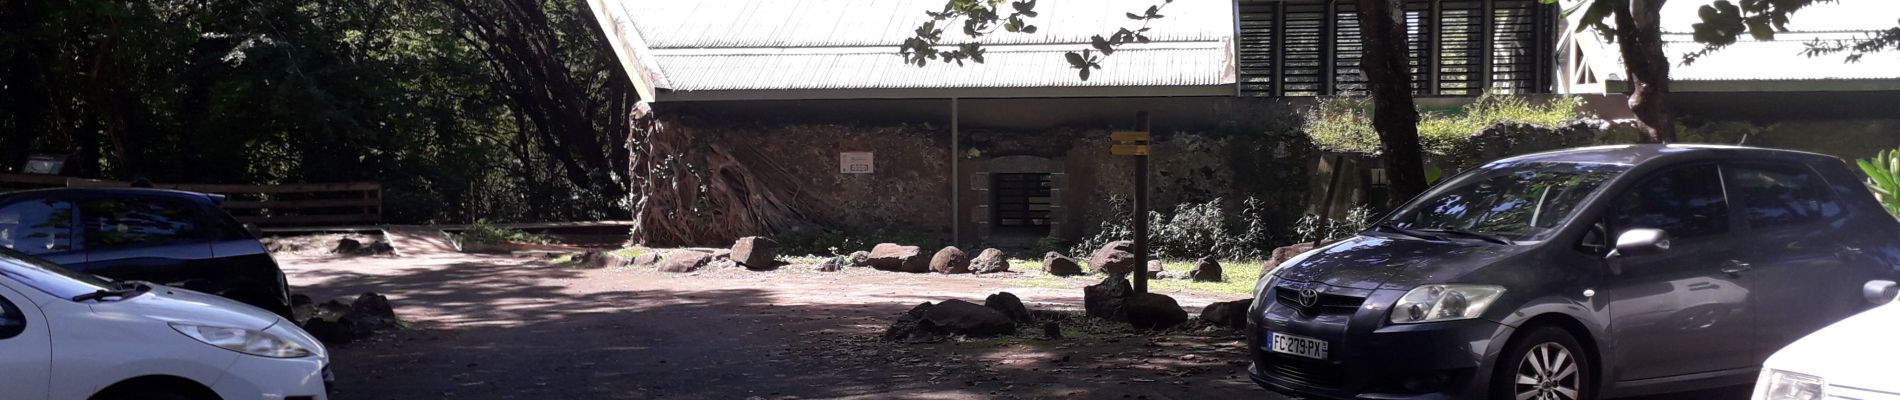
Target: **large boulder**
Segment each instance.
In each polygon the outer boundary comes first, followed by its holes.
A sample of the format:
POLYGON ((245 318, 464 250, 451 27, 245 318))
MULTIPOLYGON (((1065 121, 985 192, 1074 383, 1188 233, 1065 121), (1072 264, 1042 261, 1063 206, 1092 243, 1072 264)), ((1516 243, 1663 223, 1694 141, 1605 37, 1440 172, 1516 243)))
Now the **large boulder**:
POLYGON ((1204 257, 1197 261, 1193 270, 1189 273, 1189 277, 1194 281, 1201 282, 1221 282, 1225 279, 1222 267, 1218 262, 1210 257, 1204 257))
POLYGON ((1052 251, 1045 254, 1042 260, 1043 265, 1046 273, 1057 276, 1072 276, 1084 274, 1081 267, 1077 261, 1073 259, 1052 251))
POLYGON ((1273 251, 1272 258, 1265 262, 1259 275, 1262 278, 1276 267, 1297 255, 1313 249, 1315 244, 1309 242, 1307 243, 1299 243, 1277 248, 1273 251))
POLYGON ((902 272, 921 273, 929 271, 929 257, 923 254, 918 246, 906 246, 889 243, 882 243, 875 246, 869 254, 867 263, 872 267, 881 270, 902 272))
POLYGON ((778 243, 768 238, 756 236, 749 236, 738 239, 730 249, 730 257, 739 265, 752 270, 770 270, 779 267, 776 259, 778 243))
POLYGON ((1098 272, 1115 275, 1126 275, 1134 271, 1139 264, 1133 253, 1133 241, 1112 241, 1094 252, 1089 261, 1091 272, 1098 272))
POLYGON ((1136 293, 1128 281, 1120 275, 1109 275, 1101 283, 1084 287, 1084 307, 1088 316, 1116 321, 1122 321, 1126 319, 1124 303, 1136 293))
POLYGON ((935 305, 927 301, 914 307, 904 314, 899 316, 887 329, 883 335, 883 339, 889 341, 898 341, 939 338, 947 333, 930 324, 923 321, 923 313, 935 305))
POLYGON ((1125 318, 1135 329, 1165 329, 1180 325, 1188 320, 1188 313, 1182 309, 1176 300, 1168 296, 1154 293, 1142 293, 1127 298, 1123 305, 1123 311, 1125 318))
POLYGON ((665 257, 658 270, 662 272, 687 273, 697 271, 707 266, 714 258, 711 254, 707 253, 692 251, 680 251, 669 254, 665 257))
POLYGON ((398 321, 395 313, 387 297, 374 293, 363 293, 350 303, 349 311, 343 314, 340 320, 346 321, 356 330, 365 335, 370 332, 392 329, 398 327, 398 321))
POLYGON ((1243 299, 1233 301, 1212 303, 1204 308, 1198 318, 1215 325, 1237 330, 1244 329, 1246 324, 1246 313, 1251 304, 1251 299, 1243 299))
POLYGON ((1010 317, 999 311, 987 307, 964 301, 952 299, 938 303, 922 312, 922 321, 950 333, 976 337, 1003 335, 1015 333, 1016 326, 1010 317))
POLYGON ((1013 321, 1020 323, 1029 323, 1033 321, 1033 317, 1022 301, 1016 296, 1011 293, 1005 292, 1001 292, 988 296, 985 300, 984 306, 994 309, 1006 315, 1013 321))
POLYGON ((970 267, 973 273, 981 274, 992 273, 1005 272, 1009 271, 1009 264, 1004 252, 995 248, 987 248, 971 261, 970 267))
POLYGON ((953 246, 949 246, 942 249, 938 252, 934 254, 929 263, 929 269, 935 272, 947 274, 958 274, 970 272, 970 260, 967 254, 958 248, 953 246))

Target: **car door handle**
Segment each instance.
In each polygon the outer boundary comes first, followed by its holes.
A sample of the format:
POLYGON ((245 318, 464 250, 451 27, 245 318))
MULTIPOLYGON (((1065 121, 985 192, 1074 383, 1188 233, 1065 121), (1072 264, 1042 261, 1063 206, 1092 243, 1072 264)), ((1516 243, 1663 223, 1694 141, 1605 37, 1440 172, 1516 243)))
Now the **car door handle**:
POLYGON ((1735 260, 1729 260, 1724 262, 1721 271, 1732 276, 1738 276, 1743 272, 1748 271, 1753 268, 1751 264, 1735 260))

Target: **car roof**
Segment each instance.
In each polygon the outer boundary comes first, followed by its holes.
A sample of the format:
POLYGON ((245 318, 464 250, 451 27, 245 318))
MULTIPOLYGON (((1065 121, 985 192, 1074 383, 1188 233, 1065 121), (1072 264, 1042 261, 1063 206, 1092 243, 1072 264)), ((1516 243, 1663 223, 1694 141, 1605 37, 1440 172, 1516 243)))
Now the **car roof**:
POLYGON ((1786 160, 1793 159, 1807 162, 1827 160, 1839 161, 1838 157, 1802 151, 1744 146, 1700 144, 1630 144, 1584 147, 1529 154, 1497 160, 1492 163, 1546 162, 1595 163, 1628 165, 1700 158, 1741 159, 1773 159, 1786 160))
POLYGON ((155 196, 182 199, 215 205, 223 202, 224 195, 168 189, 119 187, 87 187, 85 188, 55 188, 26 190, 0 193, 0 202, 22 197, 28 197, 32 198, 58 196, 99 197, 128 196, 155 196))

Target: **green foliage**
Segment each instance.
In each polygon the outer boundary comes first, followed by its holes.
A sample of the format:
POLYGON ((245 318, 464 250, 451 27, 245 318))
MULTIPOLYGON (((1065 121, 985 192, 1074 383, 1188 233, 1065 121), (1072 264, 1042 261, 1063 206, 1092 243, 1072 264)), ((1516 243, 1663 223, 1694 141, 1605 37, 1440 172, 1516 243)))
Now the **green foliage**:
MULTIPOLYGON (((933 59, 962 66, 965 59, 979 64, 984 62, 984 48, 977 40, 999 28, 1012 33, 1034 34, 1039 29, 1028 20, 1039 15, 1034 9, 1037 0, 1025 0, 1009 2, 1010 10, 1002 9, 1005 0, 947 0, 941 11, 923 11, 930 19, 914 29, 912 37, 906 38, 898 50, 906 63, 924 67, 933 59), (968 40, 949 50, 939 49, 943 40, 944 26, 959 25, 968 40)), ((1150 42, 1148 22, 1166 17, 1159 13, 1174 0, 1161 0, 1160 4, 1152 5, 1142 11, 1125 13, 1128 19, 1141 22, 1139 26, 1121 28, 1107 35, 1093 35, 1088 49, 1064 53, 1065 60, 1071 68, 1077 70, 1080 80, 1088 80, 1092 71, 1101 69, 1100 62, 1124 44, 1150 42)))
POLYGON ((1857 160, 1857 164, 1868 177, 1866 184, 1885 209, 1891 214, 1900 217, 1900 150, 1887 150, 1881 152, 1873 158, 1857 160))
MULTIPOLYGON (((1244 260, 1259 259, 1270 253, 1273 245, 1272 228, 1266 217, 1270 208, 1265 202, 1252 198, 1244 200, 1240 212, 1230 213, 1223 208, 1224 201, 1218 198, 1202 203, 1179 203, 1172 212, 1149 211, 1149 247, 1153 258, 1180 260, 1211 256, 1228 260, 1244 260)), ((1070 249, 1069 254, 1084 258, 1110 242, 1133 238, 1132 224, 1127 217, 1133 211, 1125 199, 1112 196, 1106 200, 1106 210, 1113 210, 1112 214, 1095 218, 1101 222, 1096 231, 1070 249)))
MULTIPOLYGON (((1540 102, 1527 97, 1486 93, 1460 109, 1458 113, 1422 113, 1419 128, 1420 141, 1427 152, 1440 155, 1452 154, 1465 144, 1470 136, 1498 123, 1521 123, 1548 126, 1555 126, 1579 116, 1577 110, 1581 105, 1581 98, 1573 96, 1558 97, 1547 102, 1540 102)), ((1371 124, 1371 106, 1369 98, 1358 96, 1340 96, 1322 99, 1308 112, 1304 127, 1312 142, 1323 150, 1372 154, 1379 153, 1380 141, 1371 124)))
POLYGON ((551 243, 552 239, 545 235, 529 233, 521 230, 495 226, 484 220, 479 220, 454 236, 457 241, 464 243, 513 243, 544 244, 551 243))
MULTIPOLYGON (((1825 3, 1837 3, 1839 0, 1739 0, 1739 4, 1726 0, 1719 0, 1698 8, 1699 23, 1693 25, 1695 41, 1704 44, 1705 48, 1684 55, 1684 64, 1694 63, 1699 57, 1705 56, 1737 42, 1744 33, 1755 40, 1774 40, 1777 33, 1787 30, 1787 25, 1795 13, 1805 8, 1825 3)), ((1857 62, 1867 53, 1900 49, 1900 26, 1851 39, 1814 40, 1799 54, 1810 57, 1846 52, 1845 62, 1857 62)))
POLYGON ((1298 221, 1294 229, 1296 238, 1303 243, 1312 242, 1325 243, 1349 238, 1370 227, 1372 217, 1371 210, 1367 207, 1362 205, 1351 208, 1343 218, 1322 218, 1316 215, 1309 214, 1298 221))

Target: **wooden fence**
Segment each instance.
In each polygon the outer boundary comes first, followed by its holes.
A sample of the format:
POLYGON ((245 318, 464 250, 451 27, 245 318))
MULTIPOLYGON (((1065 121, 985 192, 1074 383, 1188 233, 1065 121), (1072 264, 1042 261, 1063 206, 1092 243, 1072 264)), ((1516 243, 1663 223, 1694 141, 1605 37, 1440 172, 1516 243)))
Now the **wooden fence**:
MULTIPOLYGON (((154 183, 152 187, 224 195, 227 199, 220 205, 240 221, 266 227, 344 225, 376 225, 382 223, 382 185, 377 182, 344 182, 330 183, 263 185, 219 184, 186 184, 154 183)), ((129 187, 131 182, 99 180, 42 175, 0 173, 0 191, 60 187, 129 187)))

